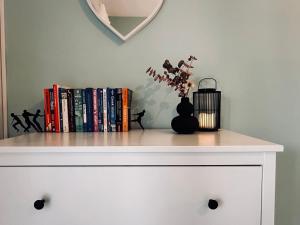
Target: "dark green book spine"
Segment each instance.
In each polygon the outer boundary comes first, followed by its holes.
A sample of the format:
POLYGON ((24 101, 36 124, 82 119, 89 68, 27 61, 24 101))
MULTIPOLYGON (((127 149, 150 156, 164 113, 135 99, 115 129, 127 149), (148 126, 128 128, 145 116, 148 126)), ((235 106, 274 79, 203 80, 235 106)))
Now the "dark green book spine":
POLYGON ((74 89, 67 89, 68 105, 68 111, 69 127, 69 131, 71 132, 75 132, 76 130, 75 119, 75 115, 74 98, 74 89))
POLYGON ((93 88, 86 88, 85 91, 85 95, 86 113, 87 122, 86 125, 86 131, 89 132, 93 132, 94 130, 93 112, 93 88))
POLYGON ((75 123, 76 131, 78 132, 82 132, 83 130, 83 112, 82 95, 82 89, 74 89, 74 97, 75 119, 75 123))

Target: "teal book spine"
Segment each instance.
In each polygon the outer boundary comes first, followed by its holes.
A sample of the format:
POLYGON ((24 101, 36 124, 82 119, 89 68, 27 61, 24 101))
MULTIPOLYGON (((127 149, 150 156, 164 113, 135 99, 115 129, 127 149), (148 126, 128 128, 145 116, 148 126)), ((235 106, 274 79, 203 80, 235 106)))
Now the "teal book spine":
POLYGON ((79 132, 83 132, 83 108, 82 93, 82 89, 74 89, 74 99, 75 117, 75 123, 76 131, 79 132))

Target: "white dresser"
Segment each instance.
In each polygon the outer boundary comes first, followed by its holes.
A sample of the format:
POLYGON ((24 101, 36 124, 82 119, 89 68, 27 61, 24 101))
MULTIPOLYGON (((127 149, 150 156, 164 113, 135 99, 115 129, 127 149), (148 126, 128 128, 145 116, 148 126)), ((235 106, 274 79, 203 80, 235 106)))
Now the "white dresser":
POLYGON ((76 133, 54 134, 50 133, 26 135, 0 141, 0 225, 274 225, 276 152, 283 152, 283 146, 223 130, 215 133, 201 133, 190 135, 178 135, 169 130, 154 130, 143 131, 137 130, 126 133, 76 133))

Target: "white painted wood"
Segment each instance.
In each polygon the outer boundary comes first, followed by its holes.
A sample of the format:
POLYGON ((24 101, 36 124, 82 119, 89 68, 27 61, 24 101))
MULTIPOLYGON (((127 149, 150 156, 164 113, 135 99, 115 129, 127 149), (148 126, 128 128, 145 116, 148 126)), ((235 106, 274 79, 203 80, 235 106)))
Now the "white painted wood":
POLYGON ((0 165, 5 166, 75 166, 113 166, 148 165, 210 165, 262 165, 264 161, 263 153, 187 153, 144 153, 107 153, 109 152, 101 153, 89 153, 91 152, 83 153, 72 153, 60 152, 48 153, 50 152, 42 153, 23 153, 6 153, 0 154, 0 165))
POLYGON ((0 0, 0 139, 2 138, 6 138, 7 136, 7 103, 6 84, 6 70, 5 49, 5 33, 4 12, 4 0, 0 0))
POLYGON ((163 4, 163 0, 158 0, 156 5, 151 13, 146 19, 125 36, 122 34, 112 26, 103 19, 101 17, 97 12, 92 3, 92 0, 86 0, 88 4, 88 5, 92 11, 101 22, 109 29, 115 34, 122 40, 125 41, 127 40, 142 29, 143 28, 149 23, 151 22, 151 21, 157 14, 161 8, 163 4))
POLYGON ((274 224, 275 214, 274 215, 275 207, 275 184, 276 184, 275 180, 276 174, 276 154, 274 153, 265 153, 264 156, 263 170, 262 189, 262 224, 265 225, 272 225, 274 224))
POLYGON ((30 134, 0 141, 0 224, 19 224, 34 225, 41 221, 45 224, 88 224, 93 225, 93 221, 98 224, 133 224, 154 225, 199 224, 216 225, 220 224, 265 225, 274 225, 276 152, 283 152, 283 146, 224 130, 217 132, 188 135, 178 135, 169 130, 136 130, 126 133, 98 133, 30 134), (53 201, 45 211, 37 212, 27 203, 27 199, 36 199, 36 193, 40 195, 54 193, 55 199, 69 199, 67 212, 61 202, 54 208, 53 201), (205 211, 203 201, 211 196, 228 196, 219 211, 205 211), (92 199, 92 205, 85 203, 86 199, 92 199), (23 202, 19 202, 21 194, 25 196, 23 202), (192 211, 198 203, 198 211, 192 211), (99 216, 101 212, 105 212, 104 216, 99 216), (24 218, 29 221, 23 224, 24 218), (78 203, 73 201, 79 197, 78 203), (81 216, 76 219, 79 212, 81 216))
POLYGON ((106 152, 110 153, 115 152, 126 153, 165 152, 169 153, 174 152, 203 152, 201 153, 222 152, 272 152, 283 151, 283 146, 255 138, 250 137, 226 130, 222 130, 218 132, 197 133, 190 135, 179 135, 168 129, 157 130, 134 130, 129 132, 93 133, 35 133, 21 136, 0 141, 0 153, 25 152, 35 153, 42 152, 67 152, 69 153, 106 152))
POLYGON ((260 166, 242 167, 185 167, 51 167, 35 168, 31 167, 23 168, 0 168, 0 178, 1 182, 0 191, 0 224, 18 225, 22 224, 29 225, 58 225, 65 224, 80 225, 84 224, 95 225, 103 224, 116 225, 196 225, 200 224, 213 225, 235 224, 246 225, 260 225, 261 197, 261 186, 262 172, 260 166), (42 211, 34 210, 33 203, 36 199, 42 198, 46 196, 51 200, 42 211), (215 210, 209 210, 207 204, 210 198, 218 200, 220 206, 215 210))

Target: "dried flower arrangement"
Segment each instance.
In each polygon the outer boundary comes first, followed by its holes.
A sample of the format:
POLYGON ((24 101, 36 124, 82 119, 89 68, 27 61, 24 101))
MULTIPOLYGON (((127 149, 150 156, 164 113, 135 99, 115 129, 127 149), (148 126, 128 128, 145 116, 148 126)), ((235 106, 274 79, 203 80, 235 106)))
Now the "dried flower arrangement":
POLYGON ((194 56, 190 56, 187 60, 187 62, 183 60, 179 60, 177 67, 173 67, 169 60, 167 58, 165 61, 163 65, 164 70, 163 75, 157 73, 156 70, 151 67, 148 68, 146 72, 149 76, 153 77, 154 81, 158 81, 160 84, 162 81, 167 83, 167 86, 174 88, 174 90, 179 92, 179 97, 187 97, 189 93, 189 92, 193 85, 192 81, 189 80, 192 74, 190 70, 195 67, 192 66, 193 61, 197 60, 198 59, 194 56))

